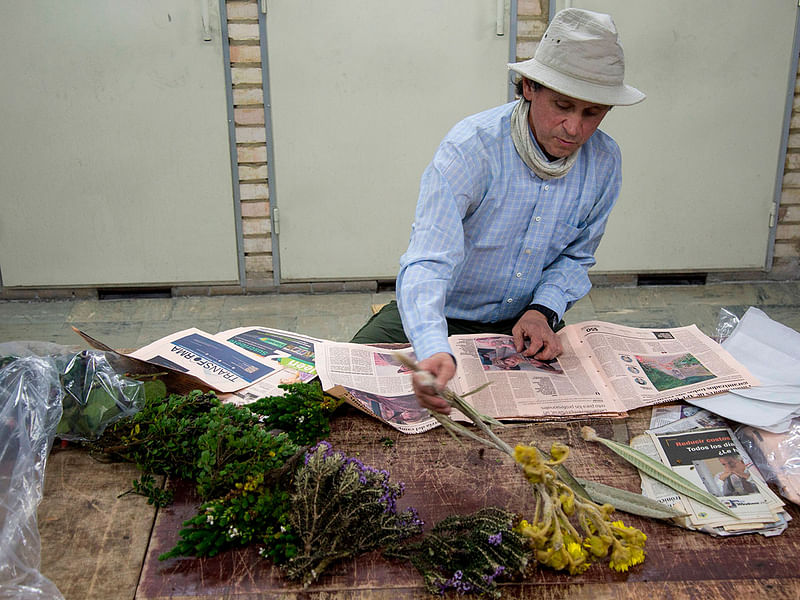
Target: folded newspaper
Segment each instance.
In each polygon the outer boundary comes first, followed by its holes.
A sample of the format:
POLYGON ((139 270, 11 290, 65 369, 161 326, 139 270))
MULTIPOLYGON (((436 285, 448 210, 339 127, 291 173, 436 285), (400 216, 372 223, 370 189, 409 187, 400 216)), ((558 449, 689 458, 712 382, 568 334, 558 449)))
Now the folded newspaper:
MULTIPOLYGON (((463 395, 487 383, 492 384, 468 398, 479 412, 498 419, 552 419, 590 416, 624 416, 627 411, 646 406, 715 394, 759 384, 757 380, 719 345, 693 325, 679 328, 635 328, 597 321, 591 321, 567 326, 559 332, 564 352, 556 359, 543 362, 517 353, 512 337, 493 334, 452 336, 449 340, 458 368, 451 386, 456 393, 463 395)), ((316 369, 325 391, 338 396, 405 433, 418 433, 429 430, 438 424, 417 402, 412 390, 410 373, 393 355, 397 350, 413 356, 413 349, 398 350, 390 345, 381 347, 323 341, 315 343, 316 369)), ((455 413, 452 418, 466 420, 465 416, 455 413)))
MULTIPOLYGON (((231 402, 241 404, 251 402, 263 397, 281 395, 285 393, 280 384, 307 382, 316 378, 314 346, 318 339, 291 332, 256 326, 238 328, 212 334, 193 328, 173 333, 131 353, 120 354, 183 376, 189 386, 200 384, 229 395, 222 397, 231 402)), ((104 350, 114 350, 77 329, 75 331, 94 347, 104 350)))
POLYGON ((685 406, 674 406, 663 412, 654 409, 650 430, 632 440, 631 446, 668 466, 676 473, 717 497, 737 515, 735 519, 681 494, 641 472, 642 494, 689 515, 673 519, 679 526, 719 536, 759 533, 766 536, 778 535, 784 531, 790 518, 784 509, 784 503, 770 489, 743 447, 730 429, 720 423, 719 418, 706 411, 689 410, 684 415, 685 406), (665 412, 671 412, 678 420, 669 422, 665 412))

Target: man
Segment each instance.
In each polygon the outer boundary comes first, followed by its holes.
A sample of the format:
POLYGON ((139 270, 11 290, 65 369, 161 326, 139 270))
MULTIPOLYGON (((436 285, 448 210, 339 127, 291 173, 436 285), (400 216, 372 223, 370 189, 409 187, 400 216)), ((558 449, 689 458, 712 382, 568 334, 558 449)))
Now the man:
POLYGON ((723 468, 721 472, 717 473, 715 477, 719 490, 719 496, 734 496, 745 495, 758 492, 758 489, 742 458, 737 455, 721 456, 719 460, 723 468))
POLYGON ((621 184, 621 158, 616 142, 596 128, 613 105, 632 105, 644 99, 644 93, 624 84, 624 57, 611 16, 578 9, 564 9, 555 16, 531 60, 508 65, 522 78, 518 86, 521 100, 471 116, 456 125, 444 139, 423 176, 409 247, 403 256, 397 282, 397 304, 389 303, 352 338, 355 343, 412 341, 421 368, 436 376, 436 390, 414 378, 414 390, 422 406, 447 414, 451 408, 437 393, 455 374, 456 366, 447 341, 448 335, 486 332, 512 335, 518 352, 543 360, 552 359, 563 351, 556 333, 566 310, 591 289, 587 274, 621 184))

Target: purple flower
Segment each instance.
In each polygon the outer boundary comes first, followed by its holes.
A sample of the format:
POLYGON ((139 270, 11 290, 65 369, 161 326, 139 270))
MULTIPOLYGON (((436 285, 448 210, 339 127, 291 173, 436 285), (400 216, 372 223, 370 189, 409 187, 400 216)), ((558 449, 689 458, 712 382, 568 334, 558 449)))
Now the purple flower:
POLYGON ((488 539, 488 543, 493 546, 499 546, 502 542, 502 532, 498 532, 498 533, 489 536, 488 539))
POLYGON ((499 565, 491 575, 487 575, 483 576, 484 581, 489 584, 493 583, 493 581, 505 571, 505 566, 499 565))

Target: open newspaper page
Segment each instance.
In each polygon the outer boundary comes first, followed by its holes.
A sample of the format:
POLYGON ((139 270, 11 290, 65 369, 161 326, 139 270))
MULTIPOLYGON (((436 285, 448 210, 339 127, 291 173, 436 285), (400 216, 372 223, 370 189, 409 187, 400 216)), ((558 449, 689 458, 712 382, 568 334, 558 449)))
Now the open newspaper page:
POLYGON ((332 395, 342 398, 355 407, 405 433, 421 433, 435 427, 439 424, 424 408, 420 407, 412 388, 410 371, 396 359, 393 352, 403 352, 416 361, 411 348, 399 349, 390 346, 386 348, 356 344, 321 341, 315 344, 316 368, 324 390, 332 395))
POLYGON ((737 439, 727 427, 715 427, 678 433, 660 434, 650 432, 633 439, 630 445, 668 466, 675 472, 718 498, 736 514, 738 518, 731 517, 681 494, 642 473, 642 494, 685 512, 690 515, 677 522, 684 527, 722 536, 756 532, 765 535, 777 535, 787 528, 787 514, 782 510, 783 503, 768 487, 737 439))
POLYGON ((255 383, 233 393, 223 400, 239 405, 252 403, 260 398, 285 395, 286 391, 278 386, 283 384, 306 383, 317 377, 315 365, 314 343, 321 340, 300 334, 266 327, 252 326, 232 329, 217 333, 214 337, 238 346, 247 354, 269 365, 273 371, 255 383))
POLYGON ((458 366, 453 385, 454 391, 462 395, 488 382, 489 386, 468 398, 479 412, 501 419, 533 419, 605 414, 616 416, 625 411, 614 392, 607 384, 587 353, 578 354, 583 349, 579 340, 576 344, 572 338, 562 336, 563 353, 553 360, 543 361, 524 356, 516 350, 512 337, 498 334, 453 335, 449 339, 458 366))
POLYGON ((579 356, 587 356, 595 364, 627 411, 644 406, 716 394, 732 389, 745 388, 758 384, 757 380, 719 345, 693 325, 675 328, 634 328, 597 321, 591 321, 565 327, 562 334, 577 351, 579 356))
POLYGON ((171 334, 152 343, 128 355, 132 357, 176 371, 194 376, 212 388, 221 392, 233 392, 253 384, 273 372, 275 368, 264 361, 247 354, 238 346, 197 329, 192 328, 171 334))

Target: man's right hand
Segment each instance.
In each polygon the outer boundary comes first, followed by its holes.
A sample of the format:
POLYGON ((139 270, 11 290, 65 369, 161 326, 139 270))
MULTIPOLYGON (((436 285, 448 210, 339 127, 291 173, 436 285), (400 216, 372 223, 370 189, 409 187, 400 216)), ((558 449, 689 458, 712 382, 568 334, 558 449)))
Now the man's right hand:
POLYGON ((439 352, 417 363, 419 368, 432 374, 435 378, 435 389, 429 385, 422 382, 419 373, 415 373, 412 380, 413 389, 421 406, 430 410, 445 414, 451 413, 451 406, 438 394, 455 375, 456 365, 453 357, 449 353, 439 352))

